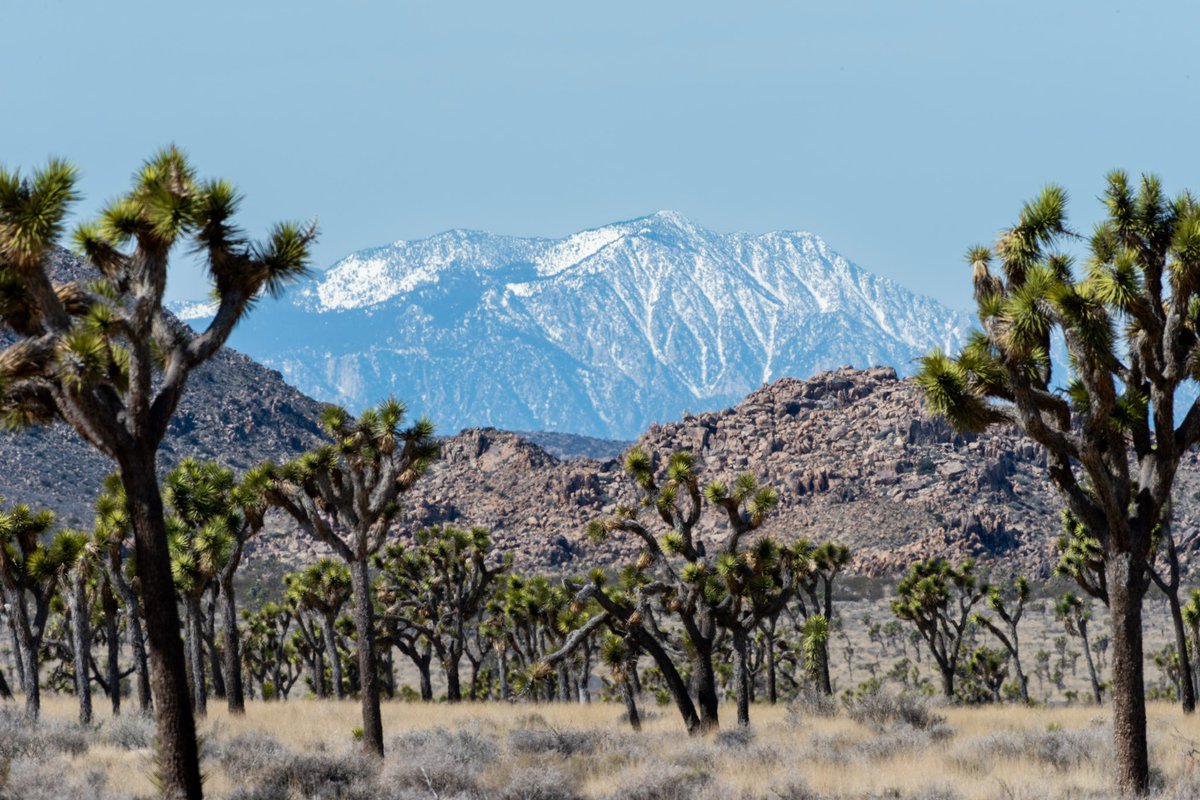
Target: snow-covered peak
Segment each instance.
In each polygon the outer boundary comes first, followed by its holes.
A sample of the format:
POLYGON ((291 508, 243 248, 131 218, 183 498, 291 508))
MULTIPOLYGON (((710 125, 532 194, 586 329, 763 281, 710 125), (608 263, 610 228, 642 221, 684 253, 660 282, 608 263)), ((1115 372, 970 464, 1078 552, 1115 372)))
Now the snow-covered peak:
POLYGON ((720 234, 702 227, 676 212, 663 211, 554 239, 509 237, 462 229, 351 254, 320 276, 291 291, 290 302, 260 309, 236 335, 236 346, 278 368, 298 386, 320 398, 360 406, 394 392, 450 430, 465 425, 494 425, 513 429, 558 430, 619 438, 631 438, 651 422, 734 402, 764 382, 785 375, 801 377, 846 364, 892 366, 909 374, 917 358, 935 347, 952 348, 963 341, 971 320, 853 264, 815 234, 798 231, 720 234))

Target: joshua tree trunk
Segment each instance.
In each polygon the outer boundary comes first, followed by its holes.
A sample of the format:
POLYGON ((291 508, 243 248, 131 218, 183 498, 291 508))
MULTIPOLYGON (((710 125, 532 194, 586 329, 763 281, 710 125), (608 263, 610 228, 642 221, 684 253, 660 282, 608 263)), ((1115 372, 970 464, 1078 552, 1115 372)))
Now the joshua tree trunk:
POLYGON ((1177 592, 1167 596, 1172 616, 1177 651, 1179 655, 1179 667, 1182 710, 1184 714, 1191 714, 1195 711, 1196 699, 1192 670, 1191 660, 1189 656, 1185 626, 1182 614, 1182 610, 1177 592))
POLYGON ((954 667, 939 664, 939 669, 942 677, 943 695, 948 701, 954 699, 954 667))
POLYGON ((632 684, 627 674, 621 678, 622 692, 628 718, 631 728, 635 731, 641 731, 641 721, 632 684))
POLYGON ((459 668, 459 661, 451 653, 443 663, 443 668, 446 676, 447 686, 447 701, 453 703, 461 702, 461 686, 459 668))
POLYGON ((1093 697, 1096 704, 1101 705, 1103 701, 1102 690, 1095 667, 1091 651, 1089 634, 1087 628, 1087 619, 1081 619, 1078 623, 1078 627, 1083 645, 1084 656, 1093 692, 1093 697))
POLYGON ((71 589, 68 601, 71 621, 76 694, 79 702, 79 720, 81 725, 91 725, 93 714, 89 668, 90 632, 89 627, 90 617, 86 594, 86 581, 84 575, 73 572, 70 576, 71 589))
POLYGON ((508 681, 508 677, 506 651, 503 649, 497 649, 498 675, 501 700, 508 702, 511 698, 511 690, 508 681))
POLYGON ((198 800, 203 797, 194 719, 190 708, 183 647, 179 637, 180 623, 175 597, 162 502, 157 483, 154 451, 149 448, 142 458, 122 460, 120 473, 126 490, 129 514, 133 526, 139 577, 148 631, 151 680, 158 723, 159 755, 158 769, 161 776, 164 797, 182 800, 198 800))
POLYGON ((384 746, 380 702, 380 694, 374 646, 373 608, 371 598, 368 561, 365 554, 360 551, 359 557, 350 564, 354 603, 354 620, 358 647, 359 677, 363 719, 363 741, 365 750, 380 757, 384 756, 384 746))
POLYGON ((121 681, 119 660, 120 652, 119 619, 118 621, 119 605, 109 582, 105 581, 102 587, 101 599, 104 617, 107 655, 106 664, 106 678, 109 689, 109 696, 113 716, 119 716, 121 709, 121 681))
POLYGON ((207 710, 207 699, 203 653, 202 612, 199 597, 190 593, 186 598, 186 642, 188 666, 190 670, 192 686, 191 696, 194 714, 199 717, 205 717, 207 710))
POLYGON ((12 647, 18 684, 20 688, 24 691, 25 679, 25 669, 20 640, 17 631, 17 624, 11 607, 9 612, 6 616, 11 636, 12 647))
POLYGON ((1135 566, 1133 555, 1126 553, 1110 554, 1106 567, 1112 635, 1112 685, 1114 750, 1117 788, 1120 792, 1131 795, 1144 794, 1148 791, 1149 774, 1143 668, 1142 627, 1142 604, 1144 589, 1140 563, 1135 566))
POLYGON ((775 705, 778 699, 777 688, 777 669, 775 655, 775 621, 772 617, 763 628, 765 635, 765 655, 767 700, 769 704, 775 705))
POLYGON ((226 689, 229 714, 240 715, 245 714, 245 701, 241 661, 240 636, 237 625, 237 607, 232 578, 232 570, 228 576, 223 574, 221 580, 221 592, 224 607, 222 616, 226 689))
POLYGON ((735 687, 738 723, 739 727, 748 727, 750 723, 749 707, 750 703, 749 643, 746 631, 739 626, 732 629, 733 646, 735 659, 734 668, 734 681, 735 687))
POLYGON ((130 645, 134 663, 139 703, 139 707, 142 713, 149 713, 153 706, 148 660, 139 598, 120 572, 119 556, 115 561, 110 561, 109 575, 121 598, 126 610, 126 617, 130 638, 130 645))
POLYGON ((345 698, 345 692, 340 654, 338 653, 336 633, 334 625, 334 620, 332 614, 321 614, 322 630, 331 671, 331 677, 336 698, 340 700, 345 698))
POLYGON ((18 635, 20 650, 19 654, 22 667, 23 685, 26 703, 26 717, 30 720, 38 720, 40 712, 39 638, 32 630, 34 624, 29 620, 25 601, 17 592, 11 592, 9 602, 18 635))
POLYGON ((11 688, 6 680, 2 669, 0 669, 0 699, 7 700, 13 699, 11 688))
POLYGON ((311 661, 312 677, 314 692, 321 698, 326 698, 329 694, 329 688, 325 676, 325 657, 323 648, 314 650, 311 661))
MULTIPOLYGON (((632 631, 640 648, 650 655, 660 670, 684 722, 689 736, 704 732, 686 684, 678 672, 670 656, 653 636, 639 627, 632 631)), ((634 681, 638 680, 635 672, 634 681)), ((635 685, 635 689, 641 687, 635 685)))
POLYGON ((1189 656, 1182 610, 1179 598, 1180 578, 1180 569, 1174 534, 1171 528, 1171 512, 1169 508, 1163 511, 1162 532, 1166 545, 1166 555, 1168 575, 1165 580, 1152 566, 1148 568, 1150 577, 1163 593, 1167 599, 1171 614, 1174 629, 1176 649, 1178 654, 1180 678, 1179 685, 1182 709, 1184 714, 1194 713, 1196 702, 1195 686, 1193 681, 1191 660, 1189 656))
POLYGON ((583 704, 590 704, 592 699, 590 690, 591 666, 591 645, 586 640, 581 649, 581 661, 578 682, 578 688, 579 702, 583 704))
POLYGON ((558 684, 558 690, 560 698, 563 702, 570 702, 572 695, 572 690, 569 669, 565 659, 557 664, 558 684))
POLYGON ((202 619, 203 643, 209 662, 209 670, 212 676, 213 690, 214 697, 218 699, 226 699, 226 687, 223 672, 222 656, 216 645, 216 595, 211 595, 202 619))
POLYGON ((716 686, 716 679, 712 656, 712 643, 710 639, 702 642, 694 642, 695 654, 692 660, 693 672, 692 679, 695 687, 700 713, 700 731, 705 733, 719 728, 718 696, 716 686))

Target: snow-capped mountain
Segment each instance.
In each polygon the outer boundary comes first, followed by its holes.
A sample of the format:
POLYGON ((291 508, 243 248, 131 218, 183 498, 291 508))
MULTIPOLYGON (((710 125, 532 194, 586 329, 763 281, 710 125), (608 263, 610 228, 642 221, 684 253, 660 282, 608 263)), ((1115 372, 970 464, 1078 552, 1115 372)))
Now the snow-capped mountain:
MULTIPOLYGON (((353 253, 322 274, 293 288, 281 302, 264 302, 235 333, 232 346, 275 368, 303 392, 358 409, 393 393, 449 433, 465 426, 491 425, 515 430, 553 430, 624 439, 634 438, 651 422, 677 419, 686 410, 697 412, 731 405, 762 384, 782 376, 804 377, 839 365, 892 365, 902 374, 912 373, 916 358, 935 347, 958 347, 971 324, 967 317, 857 267, 811 233, 717 234, 674 212, 661 212, 556 239, 519 238, 462 230, 353 253)), ((188 304, 179 313, 194 319, 212 313, 204 305, 188 304)))

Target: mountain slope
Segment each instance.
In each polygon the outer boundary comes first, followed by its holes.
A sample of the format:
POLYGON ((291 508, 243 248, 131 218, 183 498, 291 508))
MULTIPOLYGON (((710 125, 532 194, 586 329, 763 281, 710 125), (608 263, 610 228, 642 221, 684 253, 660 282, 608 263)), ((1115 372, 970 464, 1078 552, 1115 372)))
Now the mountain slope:
MULTIPOLYGON (((651 422, 732 404, 760 385, 782 376, 805 376, 840 365, 892 365, 905 374, 928 349, 958 345, 971 324, 967 318, 856 267, 811 233, 717 234, 668 211, 559 239, 524 239, 460 230, 356 253, 291 291, 281 303, 266 303, 234 334, 233 346, 281 372, 288 381, 310 395, 360 408, 392 393, 433 418, 443 432, 482 424, 511 429, 563 431, 615 439, 633 439, 651 422)), ((180 309, 185 317, 205 314, 203 306, 180 309)))
MULTIPOLYGON (((926 417, 921 391, 912 379, 899 379, 890 367, 865 370, 840 369, 803 380, 784 378, 758 389, 733 407, 651 427, 637 441, 659 460, 678 448, 693 451, 705 478, 730 481, 747 470, 779 490, 781 503, 762 531, 782 539, 840 540, 853 546, 855 573, 893 575, 924 557, 977 558, 986 569, 1049 578, 1055 559, 1053 542, 1059 532, 1062 502, 1046 480, 1044 450, 1012 428, 995 428, 977 435, 956 434, 944 421, 926 417)), ((632 559, 639 549, 636 537, 613 537, 599 545, 586 538, 587 523, 623 505, 637 505, 635 486, 615 460, 561 460, 510 432, 471 428, 444 440, 441 457, 406 497, 402 532, 436 524, 487 525, 501 551, 512 554, 518 569, 579 573, 632 559)), ((1184 458, 1177 480, 1175 517, 1183 562, 1193 565, 1200 550, 1200 456, 1192 451, 1184 458)), ((261 543, 255 559, 297 565, 318 552, 300 538, 261 543)), ((722 534, 722 516, 705 514, 698 534, 710 542, 722 534)))
MULTIPOLYGON (((241 471, 265 459, 286 460, 321 442, 318 423, 320 404, 287 385, 277 373, 225 347, 193 372, 159 453, 159 470, 165 472, 185 457, 214 460, 241 471)), ((0 495, 10 501, 54 509, 63 525, 91 527, 94 501, 104 476, 115 470, 115 465, 81 440, 70 427, 61 422, 0 436, 0 495)), ((95 279, 95 274, 73 255, 60 250, 55 259, 51 276, 57 281, 95 279)), ((13 342, 13 334, 0 330, 0 348, 13 342)))

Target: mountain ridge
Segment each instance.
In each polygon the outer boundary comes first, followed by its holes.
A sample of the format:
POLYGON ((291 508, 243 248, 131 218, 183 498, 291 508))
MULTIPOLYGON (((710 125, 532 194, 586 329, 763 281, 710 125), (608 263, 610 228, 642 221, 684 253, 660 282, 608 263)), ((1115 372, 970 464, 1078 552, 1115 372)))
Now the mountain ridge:
MULTIPOLYGON (((781 376, 803 377, 844 364, 893 366, 908 375, 919 355, 960 345, 972 323, 967 317, 861 268, 807 231, 717 234, 676 213, 663 211, 553 239, 513 237, 460 229, 359 251, 291 290, 280 303, 265 303, 234 334, 230 344, 280 372, 306 394, 359 409, 389 394, 407 399, 446 433, 477 426, 573 433, 616 440, 633 439, 651 422, 672 420, 685 410, 704 411, 731 405, 759 386, 781 376)), ((203 308, 179 306, 188 315, 203 314, 203 308)))

